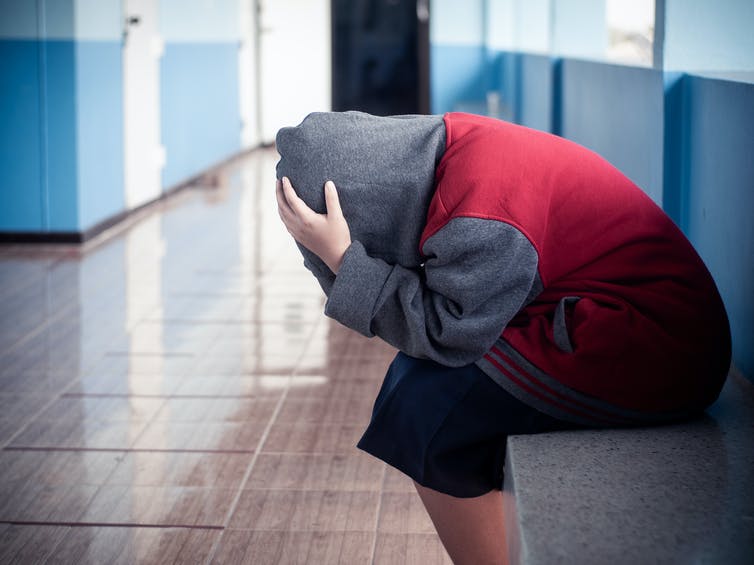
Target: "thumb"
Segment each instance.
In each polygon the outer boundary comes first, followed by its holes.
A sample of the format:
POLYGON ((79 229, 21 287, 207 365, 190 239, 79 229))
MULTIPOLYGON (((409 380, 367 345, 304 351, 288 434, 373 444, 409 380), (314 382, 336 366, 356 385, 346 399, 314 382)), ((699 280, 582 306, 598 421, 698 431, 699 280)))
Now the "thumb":
POLYGON ((327 181, 325 184, 325 198, 327 211, 327 215, 342 216, 342 212, 337 191, 335 185, 332 181, 327 181))

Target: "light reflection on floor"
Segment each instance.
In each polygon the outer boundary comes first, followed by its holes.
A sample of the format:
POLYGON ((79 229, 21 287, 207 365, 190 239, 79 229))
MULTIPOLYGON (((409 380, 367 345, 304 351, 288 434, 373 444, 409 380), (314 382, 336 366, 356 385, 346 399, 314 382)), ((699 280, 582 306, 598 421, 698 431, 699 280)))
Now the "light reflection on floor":
POLYGON ((408 479, 354 448, 369 417, 372 403, 394 350, 381 342, 361 337, 322 316, 323 295, 278 219, 274 197, 274 151, 258 151, 226 167, 215 186, 190 188, 85 246, 0 246, 0 562, 123 563, 215 562, 220 563, 450 563, 408 479))

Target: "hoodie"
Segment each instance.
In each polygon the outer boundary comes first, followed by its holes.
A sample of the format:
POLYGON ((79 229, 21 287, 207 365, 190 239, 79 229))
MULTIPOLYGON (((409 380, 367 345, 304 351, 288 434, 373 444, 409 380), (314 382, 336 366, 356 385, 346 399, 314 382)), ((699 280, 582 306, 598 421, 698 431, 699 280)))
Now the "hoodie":
POLYGON ((493 380, 522 401, 554 417, 589 426, 639 424, 677 419, 703 408, 716 399, 728 369, 731 347, 726 315, 713 281, 693 248, 665 214, 632 182, 593 152, 561 138, 505 122, 458 113, 435 116, 376 117, 356 112, 311 114, 298 126, 279 131, 277 177, 288 176, 302 199, 317 212, 325 212, 323 186, 326 179, 335 181, 352 238, 337 277, 315 256, 300 246, 306 263, 328 296, 324 313, 366 336, 376 335, 411 356, 431 359, 448 367, 476 363, 493 380))
MULTIPOLYGON (((445 147, 445 127, 441 116, 412 116, 378 117, 359 112, 311 113, 299 126, 281 129, 277 134, 276 145, 281 155, 277 168, 278 178, 287 175, 300 197, 317 213, 326 212, 323 191, 324 183, 329 179, 335 183, 352 236, 368 249, 371 256, 410 268, 417 268, 422 262, 419 250, 419 241, 434 188, 434 174, 445 147)), ((309 263, 313 261, 311 254, 304 250, 309 263)))

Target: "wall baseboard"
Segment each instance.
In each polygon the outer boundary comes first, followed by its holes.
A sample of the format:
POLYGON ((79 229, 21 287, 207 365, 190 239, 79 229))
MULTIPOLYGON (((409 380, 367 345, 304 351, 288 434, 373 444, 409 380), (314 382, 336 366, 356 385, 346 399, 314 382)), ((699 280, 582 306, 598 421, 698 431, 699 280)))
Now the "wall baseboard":
POLYGON ((222 168, 248 154, 259 147, 243 150, 213 165, 207 169, 194 176, 166 189, 161 195, 132 209, 120 212, 111 216, 83 231, 53 231, 43 232, 21 231, 0 231, 0 244, 83 244, 91 240, 109 229, 142 212, 147 208, 168 199, 187 188, 203 185, 202 180, 215 174, 222 168))

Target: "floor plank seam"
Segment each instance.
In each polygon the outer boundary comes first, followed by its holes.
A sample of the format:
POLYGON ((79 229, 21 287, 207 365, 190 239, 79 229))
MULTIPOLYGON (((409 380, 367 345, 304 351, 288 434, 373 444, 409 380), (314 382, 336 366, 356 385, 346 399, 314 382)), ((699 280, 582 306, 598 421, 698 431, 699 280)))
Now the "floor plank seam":
POLYGON ((14 440, 18 437, 41 415, 58 401, 66 391, 74 386, 78 379, 74 377, 70 382, 59 391, 46 403, 38 410, 25 420, 16 432, 10 435, 8 439, 0 447, 3 450, 9 448, 14 440))
POLYGON ((140 394, 118 393, 90 393, 82 392, 80 393, 66 393, 61 395, 61 398, 151 398, 174 399, 229 399, 233 400, 242 399, 272 399, 273 396, 246 394, 232 395, 228 394, 216 395, 188 394, 140 394))
POLYGON ((45 521, 23 520, 4 520, 0 519, 0 524, 5 524, 19 526, 47 526, 70 527, 97 527, 120 528, 136 528, 167 529, 171 528, 182 529, 217 530, 223 530, 224 526, 216 525, 192 524, 162 524, 142 523, 126 522, 122 523, 118 522, 87 522, 65 521, 45 521))
POLYGON ((227 512, 223 525, 223 530, 217 538, 208 552, 205 564, 210 565, 214 558, 217 551, 222 543, 224 531, 228 526, 232 517, 236 510, 242 495, 244 491, 244 487, 248 481, 259 455, 262 451, 265 442, 286 398, 289 389, 287 387, 283 392, 261 436, 256 450, 250 461, 238 487, 237 492, 227 512))
POLYGON ((3 447, 0 451, 29 451, 52 452, 103 452, 126 453, 184 453, 207 454, 246 454, 251 455, 255 453, 255 450, 245 450, 241 449, 237 450, 221 449, 181 449, 177 448, 173 449, 165 448, 108 448, 86 447, 46 446, 33 446, 14 445, 3 447))

